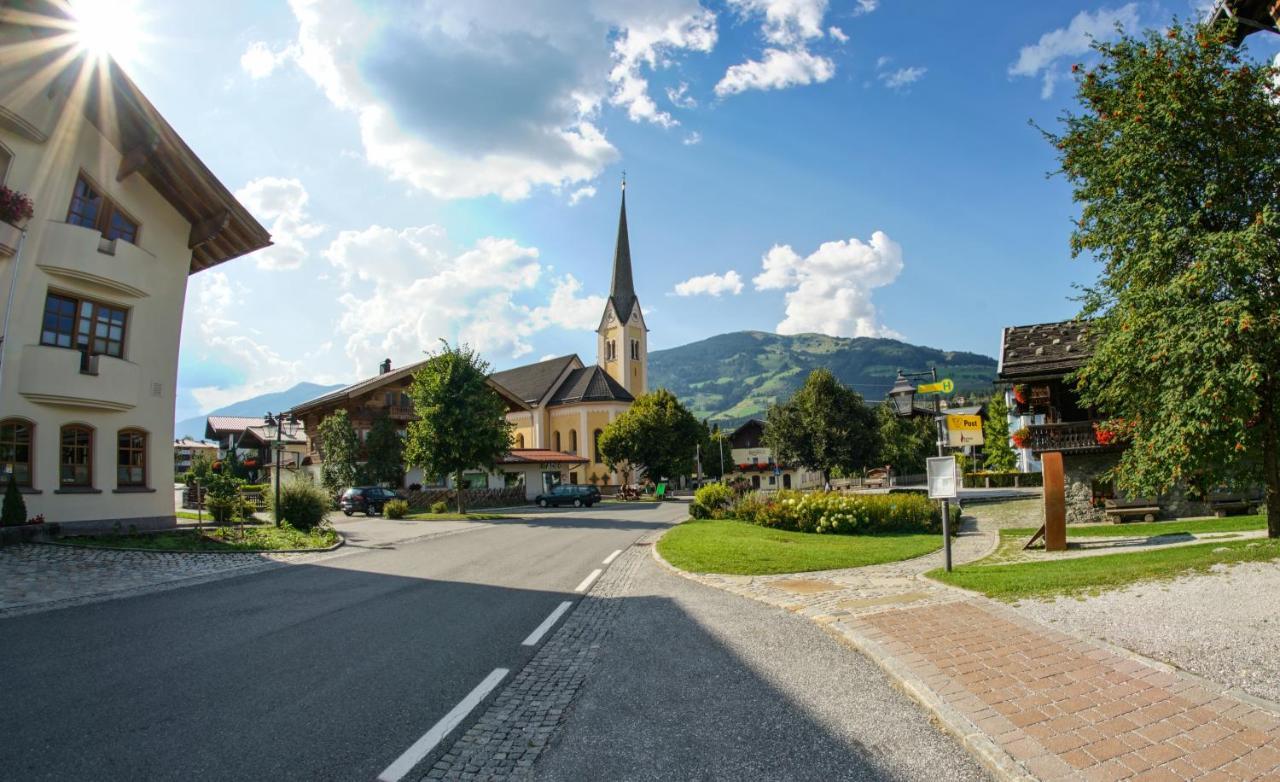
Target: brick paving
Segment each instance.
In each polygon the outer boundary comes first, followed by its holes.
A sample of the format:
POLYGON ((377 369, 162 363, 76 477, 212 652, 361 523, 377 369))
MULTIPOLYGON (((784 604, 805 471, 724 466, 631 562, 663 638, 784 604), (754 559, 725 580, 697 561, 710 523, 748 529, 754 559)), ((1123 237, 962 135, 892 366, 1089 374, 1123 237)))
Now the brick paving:
MULTIPOLYGON (((873 658, 999 775, 1008 779, 1073 780, 1225 780, 1280 779, 1280 707, 1099 642, 1059 632, 996 602, 922 578, 924 572, 941 565, 940 552, 910 561, 856 569, 779 576, 741 577, 682 573, 686 577, 811 617, 873 658)), ((955 562, 976 560, 995 548, 997 525, 982 523, 984 508, 978 507, 979 524, 970 523, 954 545, 955 562)))

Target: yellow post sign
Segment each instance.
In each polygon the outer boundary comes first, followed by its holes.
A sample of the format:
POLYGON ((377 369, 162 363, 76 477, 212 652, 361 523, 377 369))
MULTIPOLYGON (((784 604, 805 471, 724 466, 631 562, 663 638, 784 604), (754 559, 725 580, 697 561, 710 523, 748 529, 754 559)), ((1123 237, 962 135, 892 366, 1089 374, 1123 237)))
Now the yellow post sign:
POLYGON ((954 384, 952 380, 948 378, 934 383, 924 384, 917 387, 916 392, 921 394, 930 393, 937 393, 950 394, 954 389, 954 384))
POLYGON ((946 415, 946 426, 948 437, 948 445, 952 447, 975 446, 984 444, 982 421, 979 415, 946 415))

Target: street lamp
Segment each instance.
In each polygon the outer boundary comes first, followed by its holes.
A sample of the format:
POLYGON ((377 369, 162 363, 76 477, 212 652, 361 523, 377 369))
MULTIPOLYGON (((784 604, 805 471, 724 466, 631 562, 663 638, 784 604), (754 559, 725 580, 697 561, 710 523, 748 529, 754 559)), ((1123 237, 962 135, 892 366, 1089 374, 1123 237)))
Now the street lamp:
POLYGON ((276 432, 274 447, 275 458, 274 479, 274 522, 278 527, 280 523, 281 458, 284 447, 282 440, 282 432, 285 425, 296 426, 298 422, 296 418, 292 413, 286 414, 282 412, 274 416, 268 410, 263 419, 266 426, 275 426, 276 432))
MULTIPOLYGON (((908 417, 913 414, 916 388, 909 378, 917 378, 930 377, 934 386, 938 385, 936 367, 932 367, 928 372, 905 373, 899 370, 893 387, 888 394, 898 416, 908 417)), ((952 571, 952 557, 950 535, 949 500, 942 499, 942 521, 944 540, 945 571, 952 571)), ((934 401, 934 415, 937 432, 937 452, 939 457, 943 457, 946 440, 945 420, 941 413, 940 401, 935 391, 934 401)))

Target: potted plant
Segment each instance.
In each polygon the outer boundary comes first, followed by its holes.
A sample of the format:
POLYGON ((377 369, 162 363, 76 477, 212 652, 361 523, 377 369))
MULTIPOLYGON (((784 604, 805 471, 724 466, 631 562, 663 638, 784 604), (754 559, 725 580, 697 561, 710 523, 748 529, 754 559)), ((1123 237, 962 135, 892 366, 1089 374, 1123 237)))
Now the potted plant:
POLYGON ((1025 384, 1017 384, 1012 387, 1012 395, 1015 402, 1019 405, 1024 405, 1027 403, 1029 396, 1029 387, 1025 384))
POLYGON ((1010 438, 1016 448, 1026 448, 1030 440, 1031 434, 1029 428, 1024 426, 1010 434, 1010 438))
POLYGON ((16 252, 21 239, 22 230, 26 223, 34 214, 33 204, 27 195, 0 184, 0 254, 11 255, 16 252))

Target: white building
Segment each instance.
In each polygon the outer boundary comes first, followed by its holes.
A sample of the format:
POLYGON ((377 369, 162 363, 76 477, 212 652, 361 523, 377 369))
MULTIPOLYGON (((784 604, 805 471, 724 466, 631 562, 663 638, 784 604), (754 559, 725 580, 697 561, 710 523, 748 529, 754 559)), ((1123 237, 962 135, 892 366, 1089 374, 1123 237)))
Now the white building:
POLYGON ((51 17, 51 22, 0 23, 0 44, 10 58, 0 70, 0 181, 31 198, 35 214, 20 227, 0 223, 0 471, 13 470, 24 493, 28 512, 69 528, 88 529, 118 522, 144 529, 173 524, 172 482, 175 386, 183 305, 188 276, 271 244, 269 235, 196 156, 115 63, 84 51, 68 33, 63 4, 34 2, 27 6, 51 17))

